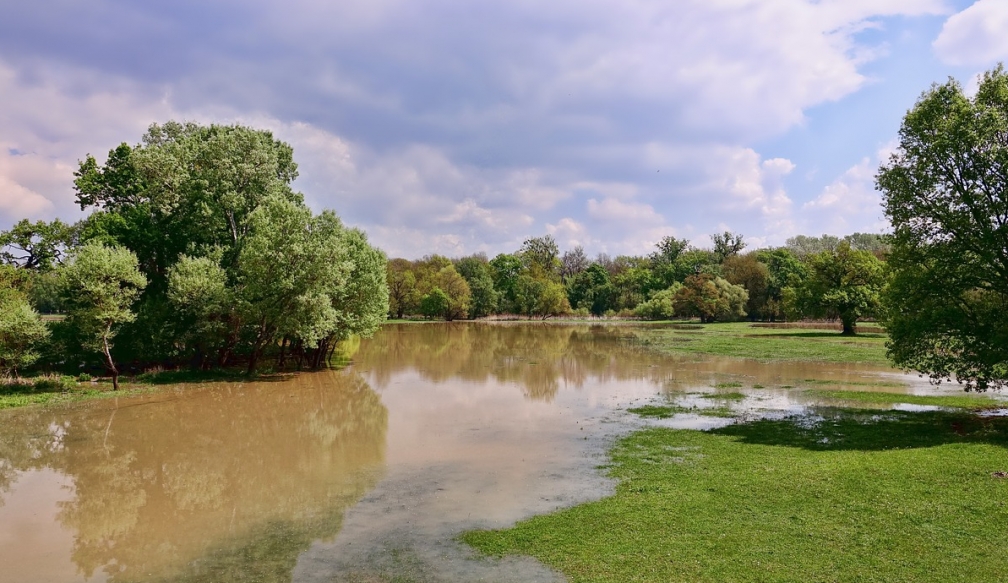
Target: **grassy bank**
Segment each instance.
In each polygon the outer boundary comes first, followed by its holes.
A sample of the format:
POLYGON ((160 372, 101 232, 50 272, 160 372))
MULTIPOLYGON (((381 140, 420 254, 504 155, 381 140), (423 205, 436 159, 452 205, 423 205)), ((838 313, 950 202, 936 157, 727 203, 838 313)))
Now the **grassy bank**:
POLYGON ((806 418, 755 421, 708 432, 664 429, 643 430, 619 441, 612 453, 611 474, 620 480, 615 496, 524 521, 509 530, 470 532, 462 540, 489 555, 528 554, 563 572, 572 582, 685 581, 993 581, 1008 578, 1007 535, 1002 527, 1008 519, 1008 478, 998 477, 1008 469, 1008 418, 981 418, 968 413, 831 410, 815 423, 806 418))
POLYGON ((849 363, 862 363, 883 366, 889 365, 885 355, 886 334, 880 333, 864 333, 853 336, 843 336, 833 330, 795 329, 780 329, 754 326, 745 322, 701 325, 673 325, 645 327, 634 331, 641 344, 660 352, 669 353, 692 353, 755 359, 767 361, 783 360, 849 363))
POLYGON ((151 387, 145 384, 123 383, 119 391, 113 391, 111 381, 93 382, 89 381, 79 382, 73 377, 51 375, 43 377, 0 383, 0 410, 31 405, 51 405, 118 396, 128 396, 150 391, 151 387))

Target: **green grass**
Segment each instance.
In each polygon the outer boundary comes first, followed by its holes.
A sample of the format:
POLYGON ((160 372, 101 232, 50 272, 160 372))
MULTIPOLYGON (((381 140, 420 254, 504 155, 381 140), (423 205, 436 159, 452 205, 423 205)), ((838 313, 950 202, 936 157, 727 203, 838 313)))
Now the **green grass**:
POLYGON ((71 377, 45 377, 41 379, 30 379, 14 383, 0 384, 0 410, 33 405, 52 405, 101 398, 128 396, 146 393, 152 390, 151 386, 122 383, 119 391, 113 391, 111 382, 92 383, 88 382, 79 383, 71 377), (52 380, 54 378, 60 378, 59 382, 52 380))
POLYGON ((866 391, 846 391, 810 390, 803 393, 819 400, 824 400, 883 405, 890 405, 902 403, 920 405, 979 410, 1003 407, 1008 407, 1008 402, 995 400, 987 396, 961 394, 957 395, 925 396, 866 391))
MULTIPOLYGON (((706 393, 702 395, 702 398, 709 399, 732 400, 743 400, 746 396, 745 394, 737 391, 727 392, 706 393)), ((720 383, 717 388, 722 388, 720 383)), ((742 385, 733 385, 737 387, 742 385)))
POLYGON ((734 417, 735 413, 728 407, 688 407, 676 405, 659 406, 655 405, 646 405, 641 407, 631 408, 627 411, 643 417, 664 419, 670 418, 676 414, 689 414, 710 416, 717 417, 734 417))
POLYGON ((814 425, 806 418, 752 421, 708 432, 656 428, 641 431, 619 441, 612 452, 611 474, 619 480, 615 495, 548 515, 532 518, 504 531, 477 531, 464 534, 461 539, 489 555, 529 554, 564 573, 571 582, 790 581, 995 581, 1008 579, 1008 532, 1008 480, 994 475, 1008 469, 1008 418, 981 418, 965 413, 931 412, 920 413, 847 410, 834 410, 814 425))
POLYGON ((660 352, 669 353, 693 353, 756 359, 766 361, 778 361, 782 360, 851 363, 864 363, 883 366, 889 365, 885 355, 886 334, 866 333, 851 337, 832 330, 782 329, 753 327, 749 322, 708 324, 696 329, 685 330, 671 326, 659 326, 645 327, 634 332, 641 343, 660 352))

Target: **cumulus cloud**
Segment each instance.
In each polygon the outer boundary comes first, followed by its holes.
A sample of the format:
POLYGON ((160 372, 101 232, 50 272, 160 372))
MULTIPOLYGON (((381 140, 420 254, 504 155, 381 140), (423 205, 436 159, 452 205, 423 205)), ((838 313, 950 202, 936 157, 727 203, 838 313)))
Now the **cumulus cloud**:
POLYGON ((293 145, 302 173, 296 184, 314 208, 332 208, 393 255, 515 250, 524 238, 549 232, 597 251, 638 253, 668 233, 700 239, 723 225, 762 238, 787 237, 796 227, 792 201, 783 184, 795 165, 784 157, 764 157, 750 145, 803 124, 808 108, 844 98, 868 82, 859 67, 879 53, 858 35, 889 17, 937 14, 945 8, 939 0, 851 0, 681 1, 558 0, 547 4, 525 1, 474 4, 460 0, 353 0, 337 3, 297 0, 282 6, 261 0, 209 4, 145 3, 98 0, 82 5, 13 4, 0 22, 0 128, 0 219, 7 225, 23 215, 73 218, 72 168, 86 152, 100 156, 121 141, 137 142, 148 124, 172 119, 245 123, 268 128, 293 145))
POLYGON ((979 0, 966 9, 949 17, 933 44, 936 54, 945 62, 953 65, 980 66, 988 65, 999 60, 1008 59, 1008 37, 1005 33, 1008 28, 1008 4, 1002 0, 979 0))
POLYGON ((874 157, 865 157, 857 164, 851 167, 823 189, 817 197, 802 206, 802 217, 805 225, 815 225, 816 230, 809 233, 825 233, 839 236, 857 232, 881 233, 889 230, 889 222, 885 219, 882 204, 882 196, 875 188, 875 176, 882 160, 887 160, 895 147, 895 142, 882 147, 874 157))

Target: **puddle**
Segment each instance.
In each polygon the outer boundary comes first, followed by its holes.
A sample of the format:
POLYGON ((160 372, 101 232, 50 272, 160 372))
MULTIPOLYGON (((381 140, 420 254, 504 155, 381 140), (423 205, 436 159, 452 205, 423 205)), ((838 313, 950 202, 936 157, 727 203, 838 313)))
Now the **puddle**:
POLYGON ((408 324, 385 327, 374 339, 362 342, 348 369, 302 374, 281 382, 211 384, 162 390, 152 395, 0 412, 0 581, 161 581, 555 581, 558 576, 531 559, 494 560, 477 557, 454 539, 464 529, 505 527, 522 518, 605 496, 614 485, 598 472, 615 437, 645 425, 709 430, 734 421, 696 411, 662 420, 642 419, 624 410, 635 405, 672 402, 699 407, 724 407, 749 415, 785 415, 815 405, 783 386, 802 387, 804 379, 817 379, 833 390, 870 390, 872 382, 904 384, 906 393, 926 390, 926 381, 867 366, 805 363, 763 363, 724 358, 660 357, 626 340, 628 327, 569 325, 408 324), (743 396, 720 399, 716 385, 743 396))

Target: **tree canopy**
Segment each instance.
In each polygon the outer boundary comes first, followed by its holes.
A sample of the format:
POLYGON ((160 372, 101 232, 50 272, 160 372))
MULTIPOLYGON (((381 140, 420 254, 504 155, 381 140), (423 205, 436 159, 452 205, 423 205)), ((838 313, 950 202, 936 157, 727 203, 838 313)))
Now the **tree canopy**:
POLYGON ((892 223, 891 251, 888 260, 893 279, 886 297, 886 324, 890 335, 889 354, 896 365, 926 373, 935 381, 957 379, 971 388, 1003 387, 1008 381, 1008 142, 1008 75, 1000 65, 982 76, 976 94, 970 98, 956 80, 930 87, 905 116, 899 134, 899 149, 878 169, 877 186, 883 194, 885 213, 892 223))

